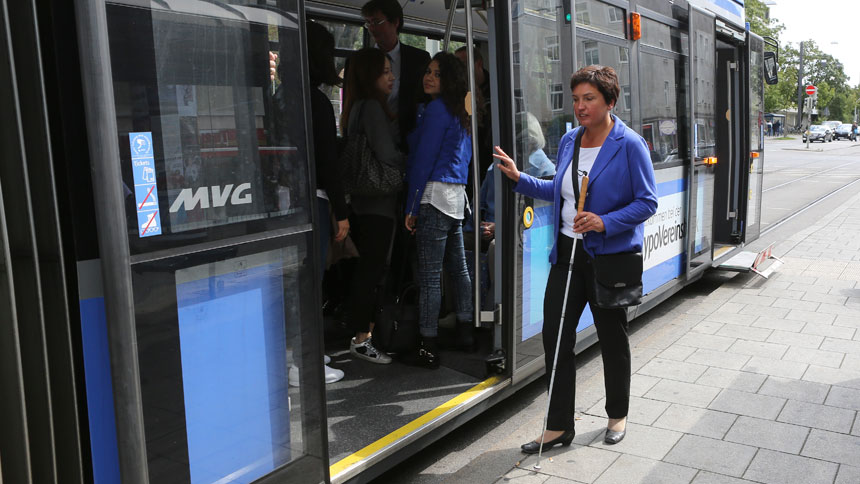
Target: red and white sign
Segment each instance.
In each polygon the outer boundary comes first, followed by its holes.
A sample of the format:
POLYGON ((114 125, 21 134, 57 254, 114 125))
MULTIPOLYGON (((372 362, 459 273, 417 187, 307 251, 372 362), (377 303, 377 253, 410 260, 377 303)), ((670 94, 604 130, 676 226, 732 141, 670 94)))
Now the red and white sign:
POLYGON ((816 86, 812 85, 807 85, 805 89, 806 94, 810 96, 814 96, 816 94, 817 90, 816 86))
POLYGON ((771 258, 774 244, 772 243, 765 249, 758 253, 752 267, 753 271, 757 269, 759 265, 769 258, 771 258))

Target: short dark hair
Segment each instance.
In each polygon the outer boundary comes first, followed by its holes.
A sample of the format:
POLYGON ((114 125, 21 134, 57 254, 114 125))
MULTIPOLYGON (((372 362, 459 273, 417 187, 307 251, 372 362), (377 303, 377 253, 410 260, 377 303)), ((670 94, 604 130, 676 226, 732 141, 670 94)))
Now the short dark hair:
POLYGON ((361 13, 365 17, 370 16, 377 12, 380 12, 391 22, 397 19, 398 23, 397 30, 398 34, 402 31, 403 25, 403 11, 401 6, 397 0, 371 0, 362 6, 361 13))
POLYGON ((333 86, 342 84, 336 68, 334 59, 335 47, 335 40, 333 36, 324 26, 312 21, 306 21, 307 33, 307 43, 309 76, 311 83, 314 87, 318 86, 322 84, 333 86))
POLYGON ((620 91, 618 77, 615 71, 612 67, 597 65, 590 65, 576 71, 571 77, 570 84, 571 92, 575 89, 577 85, 586 82, 591 84, 596 87, 603 96, 606 104, 614 106, 617 101, 620 91))
MULTIPOLYGON (((473 57, 475 62, 479 61, 483 63, 483 59, 482 55, 480 51, 481 50, 476 47, 474 48, 473 49, 473 57)), ((456 50, 454 54, 458 54, 461 52, 465 52, 467 48, 467 46, 462 46, 456 50)))

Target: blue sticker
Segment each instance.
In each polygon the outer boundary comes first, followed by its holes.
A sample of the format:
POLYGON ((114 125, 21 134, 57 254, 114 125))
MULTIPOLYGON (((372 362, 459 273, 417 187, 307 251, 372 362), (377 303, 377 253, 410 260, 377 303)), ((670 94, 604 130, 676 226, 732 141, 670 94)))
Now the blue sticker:
POLYGON ((129 138, 134 184, 134 189, 138 219, 138 233, 140 237, 146 237, 162 234, 158 205, 158 192, 151 132, 134 132, 129 134, 129 138))

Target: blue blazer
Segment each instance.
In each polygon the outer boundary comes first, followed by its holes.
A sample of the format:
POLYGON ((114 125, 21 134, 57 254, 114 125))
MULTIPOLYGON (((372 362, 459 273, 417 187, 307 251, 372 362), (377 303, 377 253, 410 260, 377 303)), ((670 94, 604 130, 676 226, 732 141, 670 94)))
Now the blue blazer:
MULTIPOLYGON (((600 215, 606 229, 603 233, 591 232, 584 234, 584 247, 589 256, 627 252, 638 252, 642 250, 644 231, 643 223, 656 212, 658 203, 654 173, 647 145, 643 138, 613 115, 615 124, 603 144, 590 172, 584 210, 600 215)), ((563 136, 559 144, 558 171, 552 180, 541 180, 523 173, 513 190, 530 197, 553 202, 554 244, 549 259, 554 265, 557 261, 557 245, 560 226, 561 185, 565 172, 571 165, 575 140, 581 126, 563 136)))

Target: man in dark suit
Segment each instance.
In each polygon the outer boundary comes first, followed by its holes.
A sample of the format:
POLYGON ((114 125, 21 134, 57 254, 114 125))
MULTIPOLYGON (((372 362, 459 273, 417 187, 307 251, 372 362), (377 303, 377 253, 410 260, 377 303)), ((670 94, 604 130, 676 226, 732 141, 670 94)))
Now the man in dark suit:
POLYGON ((418 103, 429 101, 429 97, 424 94, 422 80, 426 67, 430 60, 429 54, 423 50, 403 44, 398 39, 403 26, 403 12, 398 0, 371 0, 362 7, 361 13, 365 20, 365 26, 375 41, 377 47, 389 56, 395 79, 395 85, 388 100, 390 110, 397 113, 400 131, 402 150, 407 151, 406 135, 414 129, 418 103))

